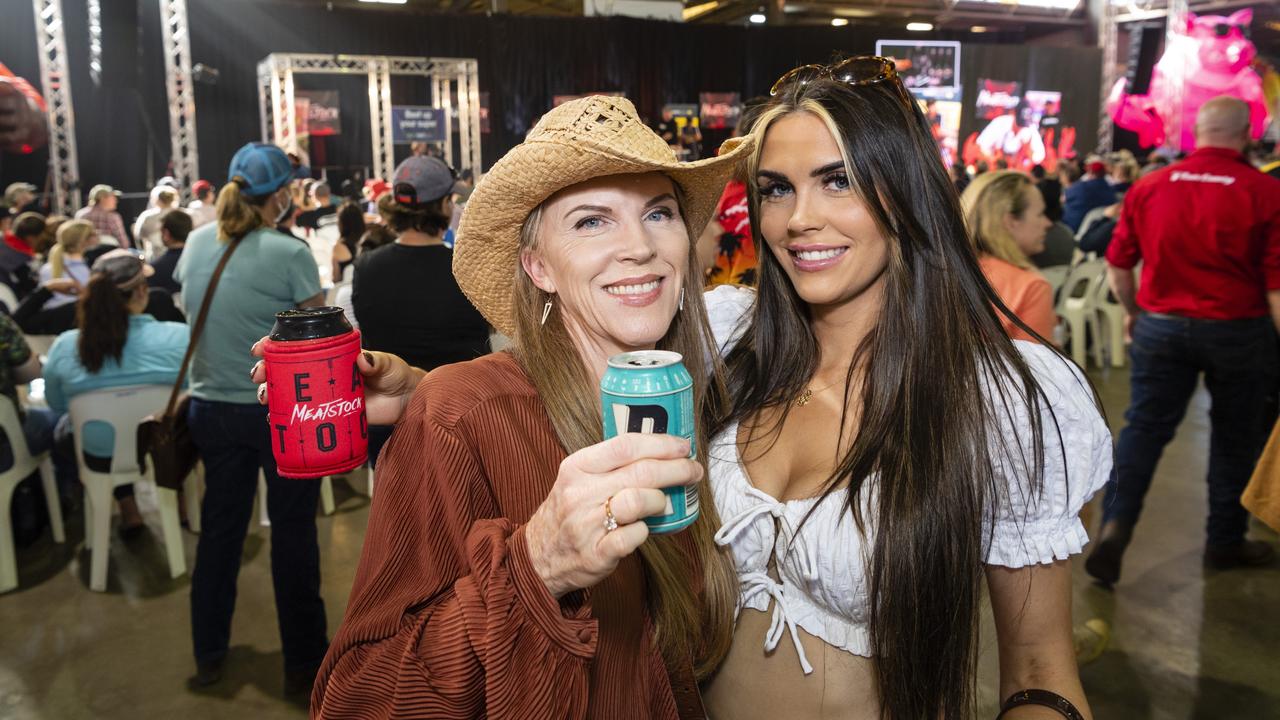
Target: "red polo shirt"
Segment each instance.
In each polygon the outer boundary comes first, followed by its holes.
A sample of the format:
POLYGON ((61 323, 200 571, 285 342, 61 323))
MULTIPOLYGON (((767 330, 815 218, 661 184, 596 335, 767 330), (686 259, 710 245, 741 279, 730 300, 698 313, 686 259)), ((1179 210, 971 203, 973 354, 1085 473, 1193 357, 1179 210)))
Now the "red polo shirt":
POLYGON ((1137 304, 1145 310, 1196 318, 1226 320, 1261 317, 1269 314, 1265 291, 1280 290, 1280 181, 1254 169, 1238 151, 1205 147, 1178 163, 1143 178, 1126 193, 1123 210, 1105 257, 1110 265, 1126 270, 1143 261, 1137 304))

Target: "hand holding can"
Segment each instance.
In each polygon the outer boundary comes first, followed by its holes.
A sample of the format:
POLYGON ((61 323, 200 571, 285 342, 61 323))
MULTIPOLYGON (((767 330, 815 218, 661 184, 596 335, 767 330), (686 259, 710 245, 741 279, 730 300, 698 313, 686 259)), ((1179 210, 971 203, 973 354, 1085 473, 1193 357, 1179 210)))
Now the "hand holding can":
MULTIPOLYGON (((601 398, 603 413, 603 435, 605 440, 626 432, 669 434, 689 440, 691 458, 696 457, 696 448, 693 387, 692 379, 682 362, 682 356, 676 352, 653 350, 625 353, 611 357, 601 384, 601 398)), ((659 534, 676 532, 690 525, 699 515, 698 485, 664 488, 667 501, 663 513, 644 519, 651 533, 659 534)))
POLYGON ((313 478, 346 472, 362 465, 367 460, 368 434, 364 403, 363 378, 357 364, 360 348, 360 334, 349 325, 340 307, 323 307, 281 312, 276 315, 276 324, 264 346, 264 355, 273 452, 279 475, 292 478, 313 478))

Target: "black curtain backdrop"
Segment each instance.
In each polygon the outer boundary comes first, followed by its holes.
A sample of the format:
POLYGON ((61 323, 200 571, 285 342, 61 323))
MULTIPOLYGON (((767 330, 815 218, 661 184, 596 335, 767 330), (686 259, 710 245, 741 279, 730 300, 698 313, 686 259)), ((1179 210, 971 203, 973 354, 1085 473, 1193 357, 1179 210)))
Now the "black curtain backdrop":
MULTIPOLYGON (((222 183, 228 162, 238 146, 261 137, 255 65, 272 52, 310 52, 476 58, 481 92, 488 93, 491 132, 483 136, 482 151, 486 168, 521 139, 558 94, 617 91, 631 98, 643 116, 654 119, 666 102, 697 102, 699 92, 739 92, 744 99, 764 93, 779 75, 799 64, 828 61, 834 54, 872 53, 877 39, 901 39, 910 35, 899 27, 852 23, 844 28, 687 25, 625 18, 566 18, 434 15, 408 11, 324 8, 278 0, 189 0, 193 60, 219 70, 217 84, 196 84, 197 127, 201 176, 222 183)), ((94 87, 89 78, 85 0, 64 0, 83 189, 103 181, 128 191, 146 191, 148 180, 167 173, 170 149, 157 2, 138 0, 137 87, 94 87)), ((931 33, 928 38, 964 41, 962 65, 965 110, 961 138, 971 131, 977 77, 1021 80, 1028 89, 1062 90, 1065 122, 1080 128, 1079 148, 1091 149, 1095 142, 1100 54, 1097 49, 973 44, 1022 42, 1021 34, 931 33)), ((298 88, 340 90, 342 135, 324 139, 323 156, 326 165, 364 165, 370 162, 367 87, 364 76, 298 75, 298 88)), ((0 27, 0 61, 38 86, 39 75, 30 3, 16 1, 0 27)), ((42 184, 48 157, 41 151, 32 156, 0 159, 0 184, 22 179, 42 184)), ((400 76, 392 81, 393 104, 430 104, 427 82, 400 76)), ((709 145, 722 138, 708 133, 709 145)), ((126 214, 141 209, 126 204, 126 214)))

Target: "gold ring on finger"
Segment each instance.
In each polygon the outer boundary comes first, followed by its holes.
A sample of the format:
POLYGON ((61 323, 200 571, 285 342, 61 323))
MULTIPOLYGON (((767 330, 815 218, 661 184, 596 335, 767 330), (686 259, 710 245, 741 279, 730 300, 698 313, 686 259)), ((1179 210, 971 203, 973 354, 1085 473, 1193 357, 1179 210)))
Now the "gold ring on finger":
POLYGON ((617 521, 611 509, 612 495, 604 502, 605 517, 604 526, 607 533, 615 530, 619 527, 617 521))

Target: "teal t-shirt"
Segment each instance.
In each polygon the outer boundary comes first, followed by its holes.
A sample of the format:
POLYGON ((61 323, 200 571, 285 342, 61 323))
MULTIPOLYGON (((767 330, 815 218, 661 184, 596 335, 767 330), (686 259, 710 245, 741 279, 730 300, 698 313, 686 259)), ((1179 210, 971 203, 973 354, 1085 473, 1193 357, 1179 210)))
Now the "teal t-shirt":
MULTIPOLYGON (((71 330, 60 334, 50 348, 43 370, 46 399, 50 408, 59 413, 68 412, 71 398, 82 393, 108 388, 153 384, 173 386, 188 345, 189 329, 185 323, 159 322, 149 315, 134 315, 130 318, 126 342, 119 362, 109 358, 98 373, 91 373, 81 364, 78 347, 80 330, 71 330)), ((98 457, 108 458, 113 456, 114 434, 110 424, 91 422, 86 424, 82 444, 86 453, 98 457)))
MULTIPOLYGON (((270 333, 276 313, 293 308, 321 292, 318 269, 310 248, 305 242, 262 227, 246 235, 228 263, 216 288, 206 325, 197 344, 189 374, 192 396, 206 400, 244 404, 257 404, 257 387, 249 377, 255 361, 250 354, 251 345, 270 333)), ((217 239, 217 222, 198 228, 190 234, 174 276, 182 286, 182 302, 190 322, 194 323, 213 272, 229 245, 217 239)))

